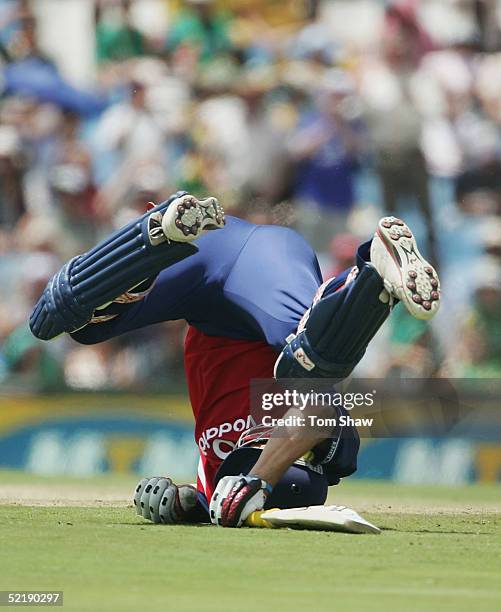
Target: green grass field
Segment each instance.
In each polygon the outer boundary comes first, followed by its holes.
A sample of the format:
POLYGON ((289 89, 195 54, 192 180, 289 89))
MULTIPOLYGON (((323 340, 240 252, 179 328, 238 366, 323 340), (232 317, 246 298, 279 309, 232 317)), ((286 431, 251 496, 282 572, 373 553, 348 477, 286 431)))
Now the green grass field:
POLYGON ((499 487, 424 488, 351 481, 336 490, 335 502, 351 505, 384 530, 380 536, 360 536, 335 533, 254 529, 227 530, 206 526, 156 526, 139 519, 127 499, 136 479, 103 477, 91 480, 39 478, 0 471, 0 590, 63 590, 65 610, 158 610, 169 611, 342 610, 501 610, 501 498, 499 487))

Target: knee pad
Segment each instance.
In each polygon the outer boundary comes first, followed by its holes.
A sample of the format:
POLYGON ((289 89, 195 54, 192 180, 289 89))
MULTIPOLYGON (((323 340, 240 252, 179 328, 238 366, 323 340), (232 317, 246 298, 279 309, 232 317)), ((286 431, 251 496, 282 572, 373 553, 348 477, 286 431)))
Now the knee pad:
POLYGON ((383 280, 372 265, 359 258, 358 272, 354 280, 348 279, 342 288, 337 288, 339 281, 333 280, 323 290, 322 296, 314 303, 309 312, 300 325, 298 333, 289 339, 275 365, 275 378, 316 378, 327 377, 339 379, 347 378, 364 355, 367 345, 389 315, 391 309, 389 300, 383 301, 385 294, 383 280))

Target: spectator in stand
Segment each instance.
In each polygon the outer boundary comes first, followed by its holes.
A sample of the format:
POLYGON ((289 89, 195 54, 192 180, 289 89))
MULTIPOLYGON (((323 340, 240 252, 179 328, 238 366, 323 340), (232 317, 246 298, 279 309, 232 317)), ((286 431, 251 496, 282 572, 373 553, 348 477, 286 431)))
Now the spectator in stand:
POLYGON ((104 9, 102 2, 98 0, 95 6, 96 44, 97 59, 100 63, 111 62, 118 62, 144 55, 147 50, 147 45, 142 33, 131 24, 131 0, 120 0, 120 12, 113 11, 111 15, 104 9))
POLYGON ((17 20, 18 26, 9 44, 8 51, 11 59, 16 61, 29 60, 37 60, 41 65, 46 64, 54 67, 54 61, 39 47, 37 28, 37 22, 35 17, 28 2, 24 2, 19 5, 17 20))
POLYGON ((0 125, 0 227, 10 231, 23 215, 26 209, 24 189, 24 174, 27 168, 27 160, 22 149, 21 140, 15 128, 7 125, 0 125))
POLYGON ((473 305, 464 322, 461 333, 458 337, 459 341, 458 353, 460 357, 458 363, 459 371, 454 372, 455 375, 467 377, 479 377, 496 378, 501 376, 501 272, 499 260, 487 259, 483 266, 484 276, 480 281, 475 293, 473 305))
POLYGON ((499 128, 484 117, 470 110, 458 122, 461 136, 463 140, 465 154, 464 156, 465 168, 458 176, 455 182, 455 191, 458 204, 467 212, 474 214, 501 214, 501 161, 498 150, 499 136, 499 128))
POLYGON ((128 85, 128 95, 126 99, 110 107, 102 116, 94 134, 94 140, 101 155, 108 155, 113 160, 98 199, 102 208, 101 213, 105 215, 111 214, 125 197, 131 185, 130 181, 137 171, 138 167, 150 162, 163 164, 165 156, 165 132, 148 104, 146 84, 139 80, 132 80, 128 85))
POLYGON ((184 0, 182 9, 176 16, 172 25, 167 35, 166 46, 168 52, 174 51, 181 47, 196 48, 200 61, 204 62, 212 59, 217 55, 228 52, 232 49, 229 33, 231 15, 217 10, 214 0, 184 0))
POLYGON ((420 85, 417 71, 422 57, 432 48, 430 40, 417 21, 415 2, 389 5, 386 14, 382 57, 375 61, 369 61, 362 72, 361 85, 375 158, 375 165, 381 184, 384 207, 387 212, 395 214, 403 210, 409 196, 416 202, 425 221, 428 238, 429 258, 437 263, 436 240, 429 189, 429 175, 421 147, 423 120, 417 99, 420 85))
POLYGON ((349 75, 340 69, 333 69, 325 75, 313 108, 306 111, 300 118, 298 126, 289 143, 289 152, 296 165, 296 178, 294 196, 300 207, 299 220, 300 229, 316 248, 325 249, 333 235, 345 229, 346 217, 355 202, 355 176, 364 151, 365 139, 364 126, 361 118, 357 113, 357 105, 353 83, 349 75))

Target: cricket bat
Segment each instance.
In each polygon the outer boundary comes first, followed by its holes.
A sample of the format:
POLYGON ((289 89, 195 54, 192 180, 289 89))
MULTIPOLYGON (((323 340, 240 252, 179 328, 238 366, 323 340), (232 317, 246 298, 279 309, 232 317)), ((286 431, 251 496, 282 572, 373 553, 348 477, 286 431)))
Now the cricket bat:
POLYGON ((265 528, 287 528, 330 531, 361 534, 381 534, 380 529, 362 517, 352 509, 342 506, 330 505, 332 506, 314 506, 286 509, 275 509, 254 512, 246 519, 245 524, 250 527, 265 528))

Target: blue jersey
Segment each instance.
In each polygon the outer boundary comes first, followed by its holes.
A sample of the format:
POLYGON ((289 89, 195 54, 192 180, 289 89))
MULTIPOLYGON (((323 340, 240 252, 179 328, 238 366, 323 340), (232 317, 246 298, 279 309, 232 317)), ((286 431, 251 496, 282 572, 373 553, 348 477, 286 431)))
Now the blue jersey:
POLYGON ((130 305, 115 319, 99 324, 91 324, 71 335, 80 342, 89 343, 99 342, 126 332, 163 321, 183 319, 196 329, 208 335, 243 340, 263 340, 279 352, 283 347, 287 336, 295 331, 302 316, 311 305, 315 294, 323 280, 315 253, 307 242, 293 230, 278 226, 258 226, 234 217, 228 217, 226 226, 220 230, 210 232, 196 241, 197 253, 163 270, 149 294, 141 301, 130 305))

